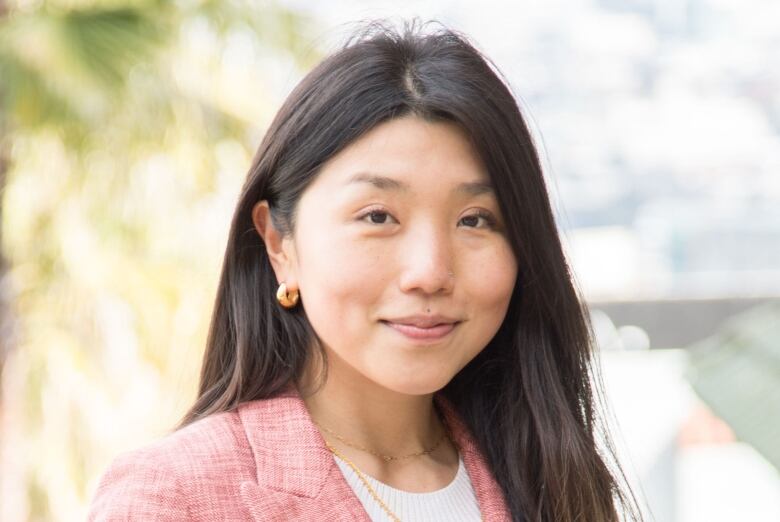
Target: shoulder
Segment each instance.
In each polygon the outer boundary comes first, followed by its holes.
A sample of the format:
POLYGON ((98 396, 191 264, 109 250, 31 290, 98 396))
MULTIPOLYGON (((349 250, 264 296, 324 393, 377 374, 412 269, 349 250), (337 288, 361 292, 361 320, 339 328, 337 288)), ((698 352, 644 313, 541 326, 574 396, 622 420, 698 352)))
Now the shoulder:
POLYGON ((193 520, 190 512, 196 504, 192 497, 194 492, 209 495, 212 488, 230 493, 231 485, 250 478, 255 474, 254 459, 238 414, 234 411, 216 413, 192 423, 143 447, 122 453, 111 462, 100 478, 90 508, 88 520, 193 520))

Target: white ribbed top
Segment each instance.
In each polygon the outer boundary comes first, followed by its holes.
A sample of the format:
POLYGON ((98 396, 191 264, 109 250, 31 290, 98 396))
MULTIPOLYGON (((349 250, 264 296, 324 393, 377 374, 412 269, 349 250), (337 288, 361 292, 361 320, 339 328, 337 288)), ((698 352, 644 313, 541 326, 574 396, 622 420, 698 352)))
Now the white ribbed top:
MULTIPOLYGON (((481 520, 478 503, 469 477, 461 457, 459 455, 459 466, 455 478, 445 487, 435 491, 422 493, 408 492, 394 488, 364 473, 362 473, 376 493, 394 514, 403 522, 414 521, 439 522, 471 522, 481 520)), ((333 455, 348 483, 355 492, 373 522, 386 522, 391 520, 374 498, 354 471, 342 458, 333 455)))

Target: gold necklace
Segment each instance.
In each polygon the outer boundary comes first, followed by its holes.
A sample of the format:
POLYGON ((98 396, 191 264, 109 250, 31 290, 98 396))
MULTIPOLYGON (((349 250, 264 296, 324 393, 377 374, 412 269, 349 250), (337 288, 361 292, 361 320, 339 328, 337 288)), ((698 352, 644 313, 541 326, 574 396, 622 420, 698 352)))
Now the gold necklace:
MULTIPOLYGON (((380 454, 362 446, 357 445, 346 440, 336 433, 320 424, 312 419, 315 424, 329 433, 333 435, 339 440, 349 446, 372 454, 380 457, 387 461, 403 459, 428 454, 435 450, 441 444, 450 429, 442 417, 441 420, 443 428, 442 433, 434 446, 424 451, 401 456, 392 456, 380 454)), ((394 522, 401 522, 400 520, 381 499, 374 489, 373 489, 364 475, 351 460, 338 451, 325 440, 326 445, 331 452, 346 462, 365 486, 373 498, 394 522)))
POLYGON ((350 442, 345 439, 333 431, 325 427, 314 421, 316 425, 334 436, 343 443, 356 449, 358 449, 380 457, 387 462, 394 460, 399 460, 428 454, 436 450, 443 440, 447 432, 446 428, 442 430, 442 432, 436 443, 429 449, 419 452, 401 456, 393 456, 381 454, 359 445, 350 442))
POLYGON ((365 478, 363 474, 352 462, 339 452, 326 441, 325 443, 332 453, 344 460, 356 474, 368 490, 371 495, 374 499, 394 522, 401 522, 399 518, 395 515, 381 499, 365 478))
MULTIPOLYGON (((338 451, 325 440, 326 445, 333 454, 345 461, 356 474, 374 499, 393 522, 401 522, 400 520, 381 499, 374 489, 373 489, 364 475, 351 461, 338 451)), ((483 522, 484 520, 480 512, 480 521, 483 522)))

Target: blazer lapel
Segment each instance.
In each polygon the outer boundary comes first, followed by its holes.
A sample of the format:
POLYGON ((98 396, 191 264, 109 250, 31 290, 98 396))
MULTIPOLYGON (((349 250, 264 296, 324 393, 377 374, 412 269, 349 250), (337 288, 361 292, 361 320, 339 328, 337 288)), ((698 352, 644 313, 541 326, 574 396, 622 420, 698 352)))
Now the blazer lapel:
POLYGON ((294 386, 289 386, 274 398, 246 402, 239 405, 238 412, 254 457, 257 471, 257 481, 244 481, 240 487, 242 501, 255 521, 284 520, 322 520, 371 522, 362 505, 345 479, 320 433, 310 416, 305 404, 294 386))
MULTIPOLYGON (((253 520, 258 522, 281 521, 300 521, 323 520, 338 522, 371 522, 362 505, 351 489, 344 489, 335 479, 335 484, 325 487, 322 491, 322 497, 315 499, 277 490, 248 481, 242 483, 240 487, 242 501, 253 520)), ((349 484, 344 483, 345 488, 349 488, 349 484)))
MULTIPOLYGON (((255 521, 283 520, 323 520, 371 522, 364 507, 346 480, 311 417, 302 398, 293 386, 289 386, 274 398, 246 402, 239 405, 238 410, 257 469, 257 481, 243 481, 240 487, 242 502, 255 521)), ((469 432, 454 408, 442 395, 436 393, 435 397, 460 450, 478 501, 484 521, 511 521, 500 489, 469 432)))

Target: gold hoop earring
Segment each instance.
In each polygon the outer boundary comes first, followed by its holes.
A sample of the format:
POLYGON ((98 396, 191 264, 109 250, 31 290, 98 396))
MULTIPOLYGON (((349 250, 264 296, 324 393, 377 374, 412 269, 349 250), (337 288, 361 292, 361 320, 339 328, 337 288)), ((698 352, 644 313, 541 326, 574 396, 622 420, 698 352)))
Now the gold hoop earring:
POLYGON ((297 303, 299 298, 299 293, 297 289, 288 294, 286 283, 282 282, 279 286, 276 293, 276 297, 280 304, 285 308, 289 309, 294 307, 297 303))

